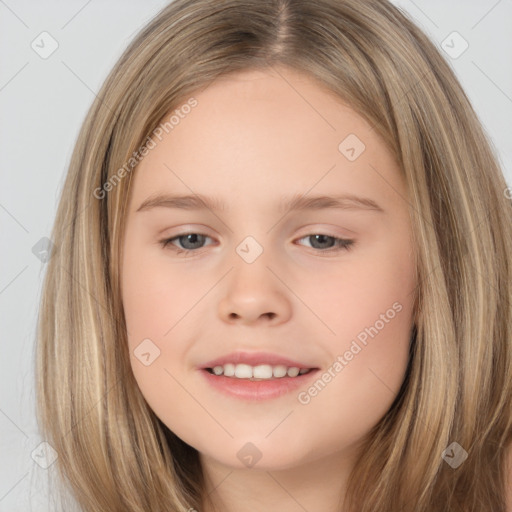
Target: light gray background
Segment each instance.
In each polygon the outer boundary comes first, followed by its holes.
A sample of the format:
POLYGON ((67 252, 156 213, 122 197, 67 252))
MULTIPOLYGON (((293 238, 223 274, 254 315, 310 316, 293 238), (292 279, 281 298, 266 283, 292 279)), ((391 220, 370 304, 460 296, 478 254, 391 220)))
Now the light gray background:
MULTIPOLYGON (((46 478, 55 466, 43 470, 30 456, 41 442, 34 416, 34 339, 38 304, 45 265, 32 252, 32 248, 42 237, 49 236, 59 195, 79 128, 96 92, 124 48, 138 30, 166 4, 167 0, 135 1, 88 0, 72 1, 0 0, 0 131, 1 157, 0 218, 4 251, 0 271, 1 352, 0 365, 0 512, 34 511, 45 512, 52 510, 47 497, 46 478), (56 51, 45 60, 30 47, 43 31, 49 32, 59 45, 56 51)), ((456 59, 444 54, 455 70, 494 144, 510 186, 512 179, 512 0, 456 0, 395 0, 395 4, 405 9, 439 46, 455 30, 469 43, 469 48, 456 59)), ((459 42, 454 40, 454 51, 460 49, 459 42)))

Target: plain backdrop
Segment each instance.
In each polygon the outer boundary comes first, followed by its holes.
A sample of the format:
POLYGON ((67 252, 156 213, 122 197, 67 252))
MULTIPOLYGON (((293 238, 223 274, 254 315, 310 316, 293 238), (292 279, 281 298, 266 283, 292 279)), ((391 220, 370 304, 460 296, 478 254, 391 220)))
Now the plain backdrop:
MULTIPOLYGON (((51 512, 46 485, 48 474, 56 469, 54 464, 45 469, 37 463, 42 441, 37 429, 34 412, 34 355, 37 312, 45 266, 33 248, 45 237, 49 237, 59 197, 75 141, 86 112, 110 69, 133 36, 168 2, 163 0, 88 0, 56 1, 0 0, 0 222, 3 244, 0 272, 1 347, 0 368, 0 512, 51 512), (59 45, 50 56, 40 55, 44 48, 49 51, 53 43, 59 45)), ((398 0, 393 2, 406 10, 440 48, 461 81, 494 145, 510 186, 512 178, 512 0, 398 0)))

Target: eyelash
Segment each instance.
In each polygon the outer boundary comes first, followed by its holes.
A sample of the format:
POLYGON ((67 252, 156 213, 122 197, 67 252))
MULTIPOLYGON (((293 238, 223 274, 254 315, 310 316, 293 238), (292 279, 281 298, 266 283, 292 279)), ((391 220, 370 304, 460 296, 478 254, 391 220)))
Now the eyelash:
MULTIPOLYGON (((344 239, 322 233, 314 233, 302 237, 297 240, 301 240, 312 236, 319 235, 334 239, 335 243, 338 246, 322 250, 322 249, 311 248, 314 250, 324 254, 327 253, 338 253, 344 251, 349 251, 353 249, 355 241, 350 239, 344 239)), ((173 241, 185 236, 193 234, 203 236, 207 238, 212 238, 207 235, 201 233, 191 232, 185 232, 170 238, 162 240, 159 242, 163 249, 169 248, 178 255, 191 256, 200 251, 203 247, 196 249, 183 249, 172 244, 173 241)))

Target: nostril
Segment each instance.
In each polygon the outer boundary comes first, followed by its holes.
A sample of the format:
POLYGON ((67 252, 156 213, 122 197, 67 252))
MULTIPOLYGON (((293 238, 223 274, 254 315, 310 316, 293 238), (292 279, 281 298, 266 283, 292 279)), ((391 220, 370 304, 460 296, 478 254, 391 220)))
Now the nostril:
MULTIPOLYGON (((266 316, 271 320, 275 318, 276 317, 276 313, 272 312, 268 312, 261 315, 262 316, 266 316)), ((232 319, 237 319, 241 318, 241 315, 233 312, 229 314, 229 318, 232 319)))

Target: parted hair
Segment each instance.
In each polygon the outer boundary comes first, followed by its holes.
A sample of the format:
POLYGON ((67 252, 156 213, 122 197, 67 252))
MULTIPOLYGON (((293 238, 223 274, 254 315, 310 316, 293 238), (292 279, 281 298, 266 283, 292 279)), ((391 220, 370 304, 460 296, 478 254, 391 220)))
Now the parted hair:
POLYGON ((206 491, 197 451, 174 435, 156 416, 142 396, 132 372, 120 288, 120 259, 129 193, 137 161, 126 167, 164 117, 219 76, 246 70, 291 67, 315 80, 366 119, 394 156, 407 187, 417 258, 418 282, 414 332, 405 380, 390 409, 364 438, 364 448, 351 474, 343 512, 482 512, 506 512, 507 453, 512 441, 512 202, 493 147, 458 80, 438 49, 406 14, 386 0, 176 0, 159 12, 134 38, 110 72, 84 120, 69 165, 51 236, 56 249, 47 264, 39 311, 36 348, 37 418, 43 437, 58 452, 55 494, 67 512, 73 503, 88 512, 158 512, 202 510, 206 491), (456 470, 444 461, 442 454, 455 441, 469 454, 456 470))

